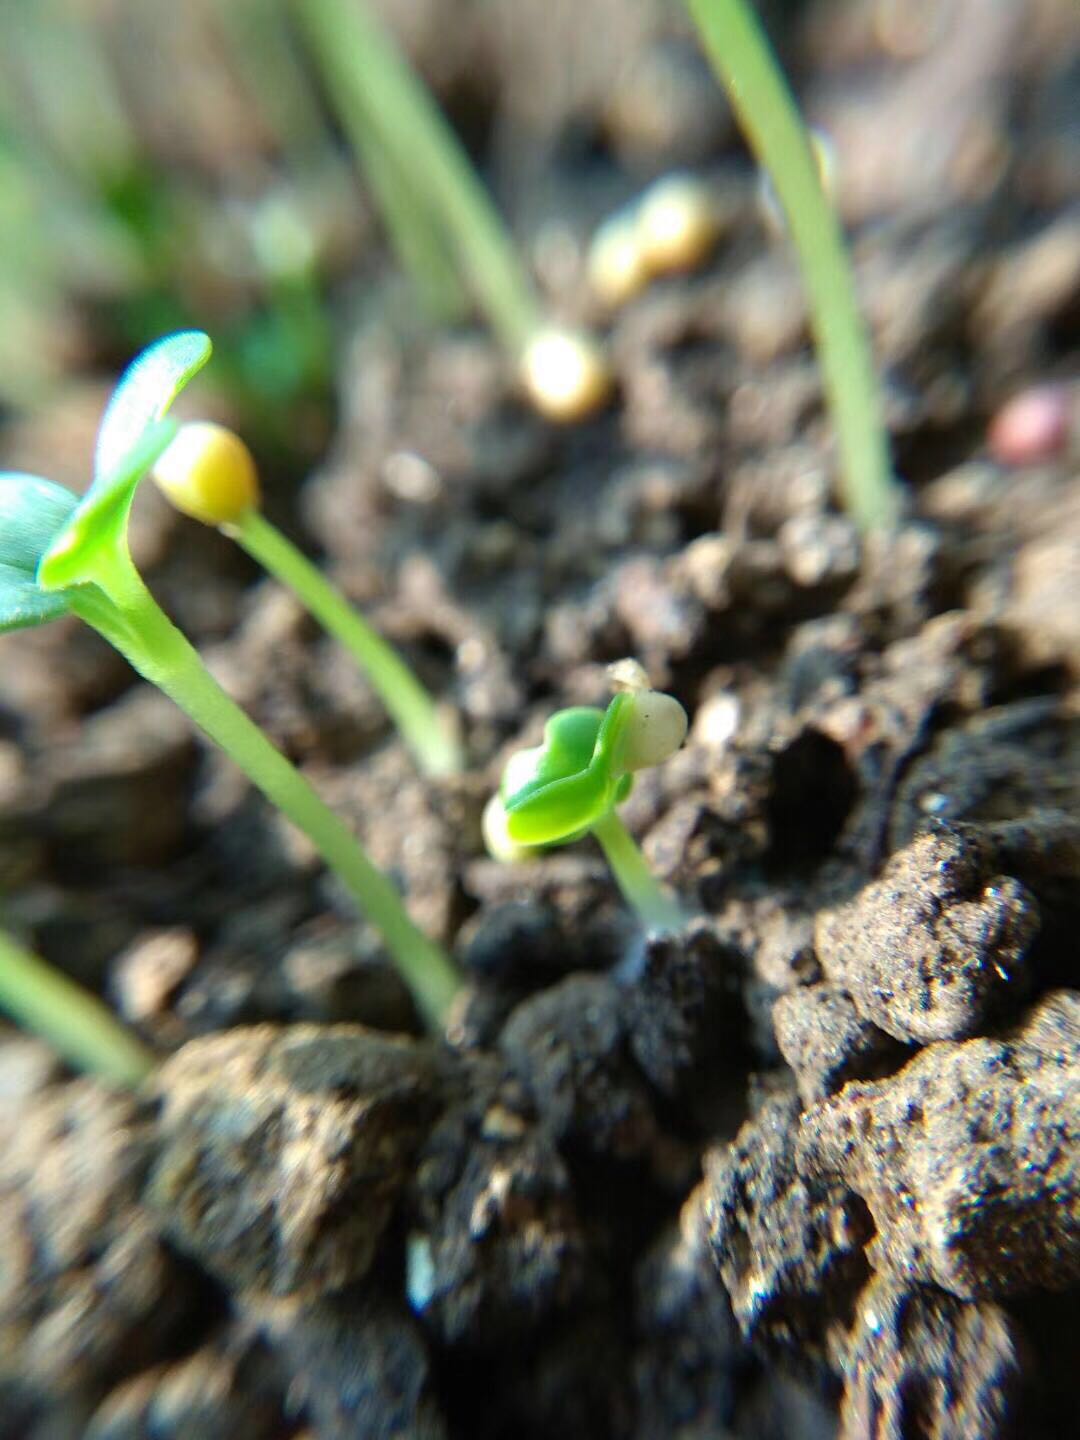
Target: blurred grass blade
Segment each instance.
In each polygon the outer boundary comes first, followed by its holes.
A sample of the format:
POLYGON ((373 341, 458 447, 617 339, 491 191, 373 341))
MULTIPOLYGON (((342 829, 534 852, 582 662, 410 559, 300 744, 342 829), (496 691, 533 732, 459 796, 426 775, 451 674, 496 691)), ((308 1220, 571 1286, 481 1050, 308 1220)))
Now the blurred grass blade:
POLYGON ((770 177, 784 211, 802 271, 827 399, 837 433, 843 503, 863 530, 895 524, 900 496, 893 476, 869 338, 858 309, 855 284, 838 219, 825 194, 805 126, 759 22, 745 0, 686 0, 714 69, 721 80, 750 147, 770 177))
POLYGON ((542 309, 509 233, 452 128, 401 53, 365 5, 344 0, 296 0, 295 13, 342 116, 352 115, 348 125, 372 128, 399 176, 408 176, 414 196, 421 196, 436 216, 471 291, 495 333, 511 355, 518 356, 542 324, 542 309))
POLYGON ((154 1057, 112 1014, 100 1000, 18 943, 9 935, 0 930, 0 1007, 22 1026, 40 1035, 61 1055, 77 1067, 123 1087, 136 1088, 154 1068, 154 1057))

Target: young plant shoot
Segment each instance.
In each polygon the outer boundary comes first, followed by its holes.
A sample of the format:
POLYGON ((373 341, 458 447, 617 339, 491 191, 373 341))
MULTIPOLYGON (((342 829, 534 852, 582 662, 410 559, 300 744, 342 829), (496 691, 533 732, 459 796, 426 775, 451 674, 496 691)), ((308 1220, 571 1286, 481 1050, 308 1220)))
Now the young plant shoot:
POLYGON ((526 858, 531 848, 571 842, 591 832, 602 846, 619 888, 648 931, 668 931, 679 927, 685 917, 677 901, 660 887, 615 809, 629 795, 635 772, 661 763, 680 747, 687 733, 687 713, 674 697, 645 688, 643 672, 634 662, 621 662, 613 678, 626 686, 604 711, 593 707, 574 707, 556 713, 546 723, 542 745, 513 754, 505 769, 501 786, 485 810, 484 829, 488 850, 497 858, 510 861, 526 858))
POLYGON ((0 931, 0 1008, 25 1028, 37 1033, 70 1063, 116 1086, 136 1088, 154 1067, 154 1057, 113 1015, 101 1001, 38 956, 21 946, 12 936, 0 931))
MULTIPOLYGON (((261 513, 259 484, 254 460, 245 444, 234 433, 213 421, 182 424, 176 437, 155 463, 151 474, 175 508, 206 524, 218 527, 296 595, 322 626, 348 649, 369 680, 422 769, 432 776, 459 772, 462 767, 461 749, 429 693, 392 647, 377 634, 315 566, 261 513)), ((211 341, 201 336, 208 356, 211 341)))
POLYGON ((858 309, 855 285, 838 220, 824 192, 818 160, 794 101, 757 18, 747 0, 685 0, 703 39, 705 51, 723 84, 749 145, 769 178, 782 207, 803 274, 828 403, 836 427, 844 505, 864 530, 892 526, 897 516, 899 494, 893 476, 869 340, 858 309))
POLYGON ((175 397, 208 358, 210 344, 200 332, 183 332, 158 342, 140 355, 124 374, 106 410, 98 436, 92 485, 82 499, 47 479, 15 473, 0 474, 0 631, 39 624, 69 612, 81 617, 115 646, 138 672, 172 698, 207 735, 224 749, 274 805, 305 833, 375 925, 429 1024, 438 1027, 460 982, 448 957, 411 922, 393 886, 371 863, 348 828, 212 677, 191 645, 159 608, 132 563, 127 538, 128 517, 137 486, 176 438, 177 424, 162 418, 175 397))
POLYGON ((370 7, 355 0, 307 0, 295 13, 351 140, 369 176, 403 261, 428 291, 446 288, 442 251, 449 253, 495 334, 514 361, 527 396, 540 413, 555 422, 575 422, 599 410, 609 399, 614 383, 603 347, 591 336, 549 323, 511 238, 456 134, 370 7))

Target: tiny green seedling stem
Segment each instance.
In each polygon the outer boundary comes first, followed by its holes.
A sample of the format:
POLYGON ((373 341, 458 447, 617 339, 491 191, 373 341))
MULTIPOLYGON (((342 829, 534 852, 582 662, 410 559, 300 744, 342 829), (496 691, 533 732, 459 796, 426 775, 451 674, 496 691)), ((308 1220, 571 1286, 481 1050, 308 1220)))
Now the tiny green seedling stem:
POLYGON ((646 929, 663 932, 677 930, 686 918, 677 901, 661 887, 651 873, 639 847, 615 811, 611 810, 592 825, 592 832, 601 846, 622 894, 641 919, 646 929))
MULTIPOLYGON (((146 679, 160 688, 235 761, 267 798, 306 834, 324 860, 341 878, 379 931, 427 1023, 439 1029, 460 982, 450 958, 413 924, 391 883, 372 865, 351 832, 208 672, 196 651, 156 604, 131 560, 127 536, 130 509, 138 484, 175 449, 179 428, 164 416, 174 398, 208 360, 212 347, 206 334, 189 331, 166 336, 135 358, 117 385, 99 427, 91 486, 81 500, 54 481, 18 472, 0 472, 0 632, 42 624, 69 612, 78 615, 114 645, 146 679)), ((211 524, 237 523, 258 501, 258 485, 252 460, 237 439, 222 431, 209 458, 192 476, 184 455, 178 461, 188 512, 211 524)), ((195 433, 196 449, 205 451, 205 435, 195 433)))
POLYGON ((4 933, 0 932, 0 1007, 22 1026, 44 1037, 65 1059, 110 1083, 127 1088, 136 1088, 154 1068, 154 1056, 118 1021, 101 1001, 4 933))
POLYGON ((462 763, 460 749, 442 721, 434 701, 396 652, 354 611, 317 568, 291 542, 256 509, 250 509, 236 524, 223 527, 259 564, 297 594, 316 619, 352 653, 377 692, 402 735, 427 773, 440 776, 460 771, 462 763))
POLYGON ((894 525, 898 509, 898 490, 894 481, 869 340, 858 309, 854 280, 838 220, 823 190, 805 126, 758 20, 745 0, 686 0, 713 66, 724 85, 749 144, 771 180, 784 211, 802 269, 827 397, 837 431, 844 505, 862 529, 867 530, 894 525))
POLYGON ((262 793, 307 835, 328 865, 338 874, 382 935, 429 1025, 438 1027, 460 982, 449 958, 410 921, 391 883, 369 862, 347 827, 211 676, 193 647, 158 607, 132 565, 111 554, 94 577, 96 584, 80 586, 71 592, 71 608, 113 644, 143 676, 157 686, 240 766, 262 793))
POLYGON ((351 95, 355 112, 369 122, 400 174, 409 177, 418 195, 425 196, 441 220, 474 293, 495 332, 512 355, 518 356, 543 324, 541 308, 504 225, 455 134, 402 55, 365 4, 338 0, 300 0, 295 11, 316 57, 329 78, 339 104, 351 95))

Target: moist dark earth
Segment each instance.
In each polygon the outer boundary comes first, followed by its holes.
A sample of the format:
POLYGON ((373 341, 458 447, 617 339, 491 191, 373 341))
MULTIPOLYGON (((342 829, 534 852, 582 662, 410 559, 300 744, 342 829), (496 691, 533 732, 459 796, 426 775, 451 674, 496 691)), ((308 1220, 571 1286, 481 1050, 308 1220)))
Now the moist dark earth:
MULTIPOLYGON (((164 1059, 146 1093, 126 1098, 64 1071, 37 1042, 4 1030, 0 1045, 0 1437, 7 1440, 347 1437, 759 1440, 1060 1437, 1075 1429, 1080 1328, 1080 395, 1074 362, 1080 326, 1080 45, 1069 4, 769 7, 781 51, 810 113, 836 137, 862 297, 871 321, 905 510, 895 534, 861 537, 833 499, 836 463, 791 253, 764 225, 753 168, 679 18, 651 5, 518 6, 502 0, 447 35, 437 6, 388 6, 419 65, 468 134, 530 259, 564 316, 589 320, 581 248, 596 220, 655 173, 689 163, 716 185, 726 222, 714 260, 697 274, 660 282, 607 321, 620 393, 600 419, 558 430, 527 413, 487 335, 425 326, 376 252, 350 296, 332 444, 306 481, 270 464, 270 509, 398 644, 458 718, 471 756, 468 776, 436 784, 418 775, 350 661, 221 542, 141 495, 134 543, 149 582, 236 696, 309 775, 400 885, 419 924, 453 948, 468 981, 443 1039, 429 1039, 373 934, 299 839, 89 632, 66 623, 4 639, 0 675, 0 882, 8 924, 112 1005, 164 1059), (561 704, 607 702, 606 664, 632 654, 692 715, 684 751, 641 780, 624 812, 656 871, 696 912, 681 935, 642 941, 589 842, 512 869, 484 858, 478 817, 505 760, 561 704), (1020 444, 1001 407, 1036 388, 1063 422, 1020 444)), ((46 469, 47 436, 9 427, 4 462, 46 469)))

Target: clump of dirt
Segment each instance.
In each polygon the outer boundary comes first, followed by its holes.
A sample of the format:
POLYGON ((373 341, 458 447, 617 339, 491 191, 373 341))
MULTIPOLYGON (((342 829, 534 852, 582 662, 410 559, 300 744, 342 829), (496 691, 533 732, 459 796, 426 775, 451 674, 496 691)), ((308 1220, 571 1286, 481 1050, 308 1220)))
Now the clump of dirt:
POLYGON ((140 1197, 152 1147, 151 1125, 132 1099, 108 1093, 90 1080, 62 1081, 47 1054, 33 1042, 15 1039, 0 1044, 0 1148, 4 1157, 0 1180, 0 1416, 0 1433, 17 1435, 43 1407, 69 1413, 73 1423, 83 1420, 109 1389, 191 1343, 208 1329, 221 1307, 205 1279, 166 1244, 140 1197))
POLYGON ((316 1297, 360 1280, 372 1265, 381 1237, 410 1172, 410 1161, 437 1106, 435 1058, 420 1044, 351 1027, 234 1029, 187 1045, 158 1070, 152 1085, 160 1104, 157 1151, 146 1191, 168 1234, 228 1286, 243 1295, 316 1297))
POLYGON ((819 913, 815 946, 827 978, 849 995, 859 1016, 898 1040, 918 1043, 965 1037, 980 1030, 1002 1005, 1002 995, 1023 986, 1026 956, 1040 926, 1036 899, 1015 878, 995 873, 976 844, 947 831, 922 837, 890 860, 880 879, 865 887, 853 901, 835 911, 819 913))
POLYGON ((792 1347, 820 1345, 831 1327, 845 1319, 852 1296, 868 1273, 864 1247, 872 1231, 863 1206, 832 1176, 800 1167, 798 1146, 800 1106, 796 1096, 781 1094, 767 1098, 756 1115, 743 1126, 734 1141, 707 1156, 704 1204, 713 1255, 743 1333, 792 1347))
POLYGON ((897 1438, 918 1432, 953 1437, 1008 1433, 1012 1425, 1019 1389, 1021 1342, 1006 1312, 990 1303, 963 1304, 935 1289, 898 1283, 877 1275, 862 1291, 844 1363, 847 1378, 840 1418, 840 1434, 850 1437, 872 1434, 897 1438))
POLYGON ((867 1253, 876 1270, 935 1284, 965 1300, 1073 1286, 1080 1275, 1080 1001, 1075 992, 1055 992, 1044 999, 1011 1038, 931 1044, 889 1081, 850 1084, 836 1097, 806 1112, 801 1123, 803 1153, 819 1173, 839 1176, 867 1203, 876 1229, 867 1253))

